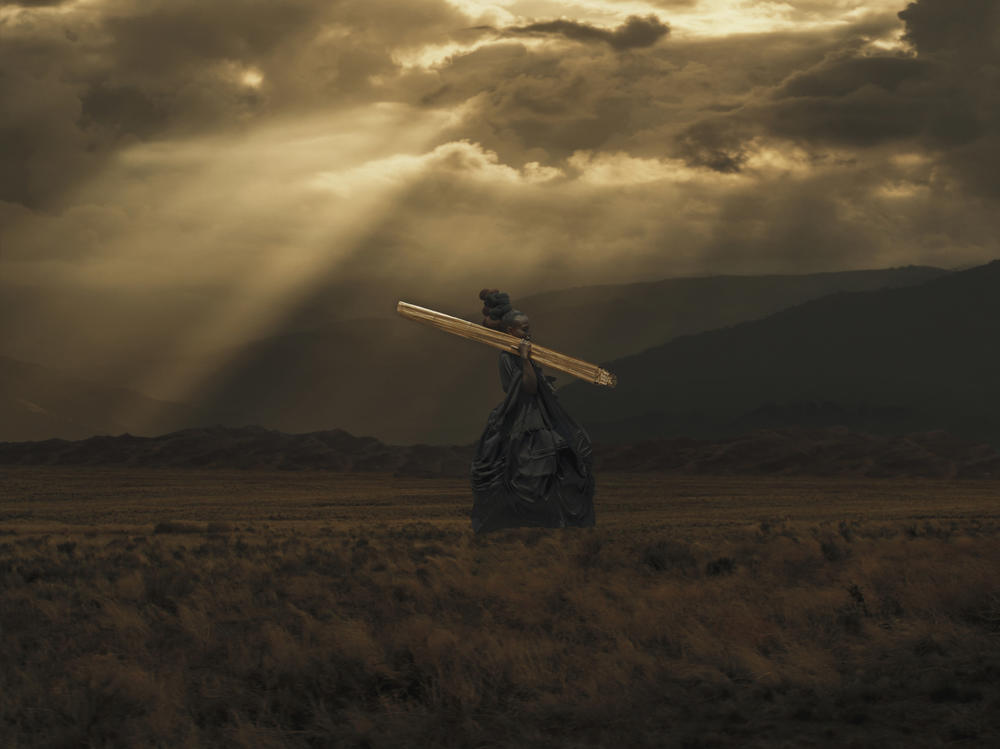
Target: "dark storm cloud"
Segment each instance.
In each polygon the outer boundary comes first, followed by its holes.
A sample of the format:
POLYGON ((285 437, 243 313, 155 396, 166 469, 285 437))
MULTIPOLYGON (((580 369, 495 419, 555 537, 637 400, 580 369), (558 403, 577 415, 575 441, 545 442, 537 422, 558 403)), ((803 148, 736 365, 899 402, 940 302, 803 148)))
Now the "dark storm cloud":
POLYGON ((311 22, 320 20, 321 16, 309 3, 256 4, 253 8, 245 3, 229 1, 202 3, 183 2, 155 3, 128 14, 112 15, 104 19, 103 26, 111 38, 107 50, 113 57, 113 68, 143 77, 178 77, 207 63, 228 59, 248 61, 259 61, 282 43, 296 38, 306 30, 311 22))
POLYGON ((668 34, 671 29, 653 14, 645 17, 631 16, 620 26, 614 29, 606 29, 588 24, 565 19, 543 22, 538 22, 523 26, 502 29, 504 35, 546 36, 550 35, 561 36, 571 40, 589 43, 606 43, 616 50, 650 47, 668 34))
POLYGON ((554 165, 578 150, 625 150, 637 156, 682 156, 691 163, 731 173, 743 162, 744 140, 761 127, 716 113, 740 113, 757 99, 777 89, 794 71, 810 69, 846 49, 857 47, 862 39, 892 29, 893 18, 865 22, 846 29, 800 32, 789 31, 702 40, 678 40, 648 48, 634 48, 625 56, 604 44, 583 44, 560 48, 530 47, 514 41, 484 46, 466 54, 456 55, 434 73, 407 81, 410 90, 418 92, 428 107, 470 102, 474 107, 454 136, 469 138, 498 153, 505 162, 519 164, 534 160, 554 165))
POLYGON ((826 61, 813 69, 793 76, 774 91, 770 102, 760 110, 765 126, 779 135, 851 144, 871 144, 921 135, 934 144, 960 143, 978 137, 986 124, 979 118, 978 105, 987 93, 981 90, 981 81, 965 81, 959 69, 918 53, 917 58, 884 56, 826 61))
POLYGON ((824 66, 821 71, 813 70, 791 75, 777 91, 777 97, 814 97, 818 96, 835 97, 847 95, 866 85, 870 85, 892 92, 897 90, 902 83, 926 73, 928 67, 924 62, 905 57, 852 57, 824 66))
POLYGON ((688 127, 676 138, 680 152, 693 164, 705 164, 726 172, 739 164, 726 156, 740 153, 743 144, 758 135, 779 136, 808 148, 847 147, 864 148, 886 145, 937 152, 958 178, 977 192, 1000 195, 1000 187, 984 163, 993 163, 1000 148, 1000 72, 994 62, 1000 58, 1000 5, 982 0, 920 0, 899 13, 915 53, 864 53, 848 48, 792 75, 758 99, 727 115, 714 115, 688 127), (705 154, 716 155, 714 164, 705 154))
POLYGON ((36 206, 48 203, 64 185, 93 168, 99 140, 91 137, 77 126, 80 110, 79 93, 83 87, 64 76, 63 71, 73 67, 74 58, 70 41, 61 34, 38 34, 30 39, 8 35, 0 47, 0 112, 0 201, 18 202, 36 206))
POLYGON ((921 0, 909 4, 898 16, 907 24, 905 38, 913 44, 921 54, 942 54, 946 56, 995 62, 1000 51, 1000 5, 994 0, 921 0))
POLYGON ((717 172, 728 174, 739 172, 748 157, 743 140, 739 132, 728 123, 706 119, 688 128, 677 138, 677 155, 681 156, 687 163, 694 166, 705 167, 717 172))
POLYGON ((79 124, 84 129, 96 125, 104 129, 115 136, 134 135, 141 138, 153 134, 167 121, 168 112, 148 95, 139 86, 96 83, 87 88, 81 96, 81 113, 79 124))
POLYGON ((926 102, 920 92, 925 85, 927 66, 920 61, 907 58, 873 57, 822 63, 819 67, 792 77, 772 93, 771 101, 757 111, 769 133, 806 142, 825 142, 843 145, 862 146, 903 139, 919 134, 924 126, 926 102))
POLYGON ((906 38, 915 46, 919 58, 927 60, 933 67, 926 87, 925 132, 929 145, 944 149, 947 162, 962 181, 980 194, 1000 198, 1000 182, 996 177, 996 164, 1000 162, 1000 98, 1000 5, 992 0, 922 0, 911 4, 899 14, 906 24, 906 38))
POLYGON ((42 209, 60 208, 68 190, 99 167, 120 147, 139 140, 183 133, 242 129, 261 117, 362 103, 378 98, 378 76, 392 77, 401 69, 392 52, 400 46, 445 41, 468 24, 468 18, 442 0, 349 0, 334 4, 319 0, 292 0, 278 4, 240 0, 135 2, 54 13, 50 3, 17 3, 22 13, 4 21, 0 60, 0 199, 42 209), (260 86, 248 85, 243 78, 249 71, 261 77, 260 86))
POLYGON ((631 96, 616 94, 610 85, 616 67, 613 61, 618 55, 603 44, 595 47, 581 45, 578 51, 529 50, 520 43, 507 42, 486 46, 455 58, 429 81, 422 100, 431 106, 443 106, 472 102, 473 108, 451 134, 455 139, 468 138, 498 152, 504 161, 521 163, 525 160, 556 161, 579 149, 594 148, 630 131, 631 96))

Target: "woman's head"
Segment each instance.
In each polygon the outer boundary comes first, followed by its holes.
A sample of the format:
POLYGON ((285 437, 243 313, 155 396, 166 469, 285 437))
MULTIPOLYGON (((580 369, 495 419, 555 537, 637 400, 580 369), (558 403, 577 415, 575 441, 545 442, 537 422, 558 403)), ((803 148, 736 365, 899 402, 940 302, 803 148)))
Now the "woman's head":
POLYGON ((530 322, 527 315, 514 309, 515 314, 510 321, 506 323, 506 332, 517 337, 530 339, 530 322))
POLYGON ((484 302, 483 312, 484 316, 483 325, 492 329, 502 331, 518 337, 525 337, 530 338, 530 322, 526 314, 516 309, 510 304, 509 295, 496 289, 482 289, 479 296, 484 302))

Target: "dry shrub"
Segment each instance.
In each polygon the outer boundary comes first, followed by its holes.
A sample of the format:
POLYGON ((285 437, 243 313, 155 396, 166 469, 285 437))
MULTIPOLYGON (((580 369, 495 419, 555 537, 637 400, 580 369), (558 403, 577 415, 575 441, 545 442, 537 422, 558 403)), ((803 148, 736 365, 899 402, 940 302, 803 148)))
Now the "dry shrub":
POLYGON ((133 570, 126 573, 115 581, 114 586, 115 595, 122 600, 131 601, 138 600, 145 592, 146 586, 142 574, 137 570, 133 570))
POLYGON ((67 673, 84 689, 74 692, 75 700, 71 704, 77 726, 86 726, 87 735, 99 735, 115 739, 124 745, 136 745, 153 739, 158 743, 167 743, 178 736, 179 721, 168 690, 169 686, 162 678, 133 663, 127 662, 112 654, 102 655, 93 654, 79 657, 67 663, 67 673))
POLYGON ((683 572, 693 571, 697 563, 689 545, 684 543, 666 539, 657 541, 646 546, 642 551, 640 557, 641 563, 652 570, 658 572, 669 570, 677 570, 683 572))

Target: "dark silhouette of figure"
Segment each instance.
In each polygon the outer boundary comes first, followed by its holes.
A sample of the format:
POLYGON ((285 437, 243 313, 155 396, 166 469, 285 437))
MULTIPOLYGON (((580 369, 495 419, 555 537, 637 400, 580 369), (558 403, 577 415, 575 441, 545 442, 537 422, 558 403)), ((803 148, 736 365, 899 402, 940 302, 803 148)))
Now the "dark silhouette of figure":
POLYGON ((530 323, 528 316, 511 306, 508 295, 492 288, 479 292, 483 302, 484 325, 520 337, 519 356, 505 350, 500 353, 499 370, 501 384, 506 394, 504 400, 492 410, 476 448, 471 470, 471 482, 475 500, 471 513, 472 527, 477 534, 510 527, 582 527, 595 525, 591 441, 585 430, 571 418, 559 403, 551 380, 531 358, 530 323))

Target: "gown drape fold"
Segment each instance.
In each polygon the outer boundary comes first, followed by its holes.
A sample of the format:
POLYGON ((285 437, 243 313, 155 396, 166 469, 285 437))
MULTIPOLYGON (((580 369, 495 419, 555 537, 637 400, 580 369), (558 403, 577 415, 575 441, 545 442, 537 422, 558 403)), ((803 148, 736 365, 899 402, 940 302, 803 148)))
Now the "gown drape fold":
POLYGON ((529 359, 537 378, 538 386, 536 394, 521 392, 522 360, 515 354, 505 351, 500 353, 499 372, 506 398, 490 412, 484 431, 477 444, 471 468, 471 478, 474 500, 471 516, 473 529, 477 534, 508 527, 583 527, 595 525, 593 461, 590 436, 562 407, 551 384, 537 364, 529 359))

